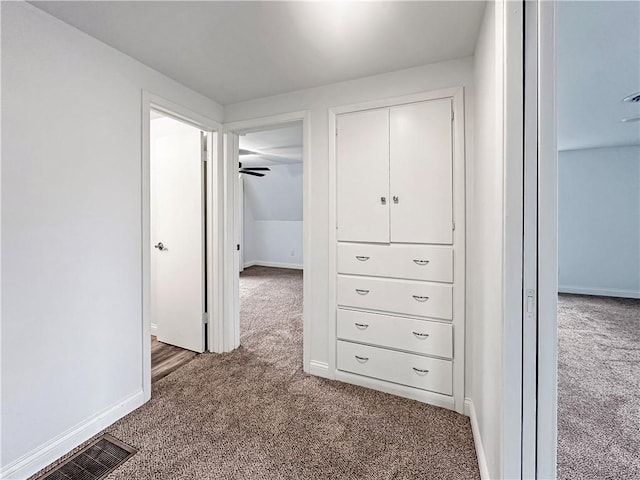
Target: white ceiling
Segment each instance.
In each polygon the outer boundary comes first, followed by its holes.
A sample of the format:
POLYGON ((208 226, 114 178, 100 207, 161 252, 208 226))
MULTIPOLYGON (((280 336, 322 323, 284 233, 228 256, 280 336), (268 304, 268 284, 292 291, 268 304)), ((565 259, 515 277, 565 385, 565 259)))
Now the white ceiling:
POLYGON ((473 54, 485 6, 485 2, 393 2, 199 2, 129 1, 119 2, 97 1, 33 1, 34 5, 144 63, 185 85, 223 104, 227 104, 466 56, 473 54))
POLYGON ((620 123, 621 118, 640 113, 640 105, 621 102, 623 97, 635 92, 640 92, 640 2, 601 1, 597 2, 559 2, 557 23, 558 27, 557 51, 558 111, 558 148, 562 150, 640 144, 640 123, 620 123))
POLYGON ((294 124, 277 128, 247 133, 239 137, 239 148, 249 150, 260 153, 258 155, 241 155, 240 160, 245 167, 254 167, 296 164, 302 163, 302 152, 303 134, 301 121, 294 124))

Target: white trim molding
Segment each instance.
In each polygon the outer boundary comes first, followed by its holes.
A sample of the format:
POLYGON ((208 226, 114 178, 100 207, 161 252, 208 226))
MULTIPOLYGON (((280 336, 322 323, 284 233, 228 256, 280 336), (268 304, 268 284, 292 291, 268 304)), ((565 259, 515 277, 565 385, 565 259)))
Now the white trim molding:
POLYGON ((538 235, 538 251, 546 253, 538 258, 538 287, 537 360, 537 417, 536 421, 537 455, 536 470, 538 478, 555 479, 557 474, 557 301, 558 268, 557 255, 557 200, 557 128, 556 105, 556 14, 557 2, 538 1, 538 28, 537 32, 538 58, 538 159, 539 163, 538 182, 539 195, 538 216, 539 220, 538 235))
POLYGON ((145 393, 141 390, 136 393, 118 402, 114 405, 83 422, 73 427, 57 437, 40 446, 3 468, 0 472, 0 479, 25 479, 35 474, 103 430, 107 427, 145 403, 145 393))
POLYGON ((499 0, 496 4, 496 33, 500 36, 496 58, 499 75, 497 80, 499 113, 498 134, 498 154, 501 158, 503 179, 502 218, 502 335, 502 358, 500 368, 502 390, 497 397, 502 419, 500 427, 502 447, 494 474, 504 478, 520 478, 523 470, 522 456, 523 434, 522 428, 523 412, 523 274, 524 249, 523 240, 524 218, 524 1, 499 0))
POLYGON ((244 263, 243 268, 248 268, 252 266, 259 266, 279 268, 302 270, 305 268, 302 264, 297 264, 277 262, 263 261, 258 260, 256 261, 252 261, 244 263))
POLYGON ((609 289, 605 288, 595 288, 575 286, 559 285, 558 288, 558 293, 577 294, 581 295, 600 296, 628 298, 640 299, 640 291, 632 290, 609 289))
POLYGON ((308 373, 312 375, 330 379, 329 371, 329 367, 327 363, 313 360, 311 360, 309 366, 309 371, 308 373))
POLYGON ((474 405, 472 399, 467 397, 464 401, 464 414, 470 418, 470 420, 473 436, 476 452, 480 474, 482 480, 489 480, 490 478, 486 456, 481 435, 478 421, 474 405))
POLYGON ((153 323, 151 323, 150 326, 150 331, 152 336, 157 336, 157 324, 153 323))

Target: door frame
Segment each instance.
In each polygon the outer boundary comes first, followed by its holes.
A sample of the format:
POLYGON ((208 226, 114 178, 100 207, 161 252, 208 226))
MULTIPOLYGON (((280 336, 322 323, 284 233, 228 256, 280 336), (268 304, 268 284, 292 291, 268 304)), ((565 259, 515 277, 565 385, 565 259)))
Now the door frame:
POLYGON ((311 168, 311 112, 307 110, 293 112, 226 123, 222 126, 224 134, 225 189, 229 207, 225 209, 225 223, 228 227, 226 240, 230 248, 224 250, 224 259, 229 268, 225 268, 225 300, 229 308, 229 313, 224 319, 229 351, 240 346, 239 265, 239 257, 236 253, 235 236, 240 219, 236 213, 236 190, 238 186, 238 133, 264 130, 293 123, 302 122, 303 130, 303 281, 303 371, 310 374, 310 362, 312 327, 311 311, 312 299, 311 281, 315 272, 310 258, 312 233, 311 210, 312 175, 311 168))
POLYGON ((330 108, 328 113, 329 155, 329 256, 328 275, 330 315, 328 329, 328 378, 335 379, 339 376, 355 382, 356 378, 336 371, 336 351, 337 331, 336 320, 337 298, 337 178, 336 150, 337 120, 338 115, 419 102, 447 98, 451 98, 454 113, 453 128, 453 158, 454 220, 464 220, 455 225, 454 236, 455 253, 454 272, 458 287, 455 291, 453 301, 455 318, 459 318, 454 327, 454 342, 456 354, 455 367, 455 381, 453 387, 453 402, 440 395, 429 392, 415 392, 371 379, 362 380, 361 385, 456 410, 460 413, 464 413, 465 377, 465 329, 466 315, 465 308, 466 284, 465 268, 466 262, 466 157, 465 110, 464 87, 459 86, 380 100, 370 101, 330 108))
POLYGON ((216 351, 217 327, 222 321, 222 310, 220 290, 221 274, 222 218, 221 214, 222 208, 221 194, 222 188, 222 162, 218 161, 222 157, 220 137, 222 125, 218 122, 171 101, 143 89, 141 106, 142 122, 142 167, 141 171, 142 193, 141 201, 142 213, 142 281, 141 285, 142 295, 142 388, 145 402, 151 398, 151 318, 150 314, 151 296, 150 280, 151 276, 151 216, 150 211, 151 203, 150 194, 151 180, 150 157, 150 109, 155 110, 175 119, 191 125, 207 133, 207 157, 206 182, 207 186, 206 205, 206 239, 205 246, 206 258, 207 310, 209 314, 209 327, 207 333, 207 340, 209 351, 216 351))
POLYGON ((537 232, 533 230, 525 231, 525 242, 529 245, 537 245, 537 249, 524 249, 524 260, 537 268, 537 288, 536 329, 523 330, 523 346, 537 353, 523 358, 523 370, 530 376, 535 374, 536 390, 534 394, 536 401, 535 411, 523 411, 523 435, 535 439, 536 450, 534 456, 536 478, 554 479, 557 475, 557 346, 558 339, 557 322, 558 267, 557 254, 558 240, 557 191, 558 183, 556 87, 556 2, 537 1, 527 11, 536 17, 537 22, 532 22, 525 33, 527 45, 536 49, 536 62, 525 79, 525 93, 537 98, 534 121, 524 131, 536 154, 537 168, 525 172, 525 182, 537 183, 537 198, 525 198, 525 209, 531 211, 537 209, 537 232))

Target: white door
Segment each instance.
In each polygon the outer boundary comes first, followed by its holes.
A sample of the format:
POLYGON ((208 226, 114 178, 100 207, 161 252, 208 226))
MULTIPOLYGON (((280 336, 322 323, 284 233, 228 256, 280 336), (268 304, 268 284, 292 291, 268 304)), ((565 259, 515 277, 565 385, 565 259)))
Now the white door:
POLYGON ((236 208, 236 218, 235 222, 236 228, 236 242, 237 254, 239 258, 239 272, 244 271, 244 188, 242 175, 239 173, 236 194, 236 200, 235 204, 236 208))
POLYGON ((389 243, 389 109, 378 109, 369 111, 339 115, 337 121, 336 157, 337 162, 337 241, 359 241, 389 243))
POLYGON ((153 291, 152 320, 157 326, 157 339, 162 342, 198 352, 204 352, 204 332, 203 313, 205 309, 204 293, 205 283, 204 236, 204 184, 201 130, 167 118, 164 125, 153 128, 156 121, 152 121, 151 139, 154 143, 151 160, 152 182, 152 255, 156 257, 153 262, 155 293, 153 291))
POLYGON ((452 139, 452 110, 450 98, 392 107, 390 111, 390 149, 391 241, 403 243, 453 244, 453 162, 452 139))

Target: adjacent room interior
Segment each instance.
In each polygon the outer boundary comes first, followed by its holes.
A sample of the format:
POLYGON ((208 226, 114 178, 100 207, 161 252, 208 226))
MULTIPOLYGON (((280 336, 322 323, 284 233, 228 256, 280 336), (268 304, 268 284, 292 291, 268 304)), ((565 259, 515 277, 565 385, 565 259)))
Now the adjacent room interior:
POLYGON ((557 11, 558 52, 557 59, 558 139, 558 478, 629 478, 630 471, 640 472, 640 374, 640 188, 640 6, 639 2, 560 2, 557 11))
POLYGON ((283 348, 289 351, 289 361, 299 365, 302 361, 303 267, 303 136, 302 121, 291 124, 239 133, 239 149, 238 208, 241 213, 238 224, 240 263, 239 299, 240 303, 240 343, 243 348, 260 352, 265 362, 274 360, 271 354, 283 348))

